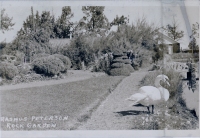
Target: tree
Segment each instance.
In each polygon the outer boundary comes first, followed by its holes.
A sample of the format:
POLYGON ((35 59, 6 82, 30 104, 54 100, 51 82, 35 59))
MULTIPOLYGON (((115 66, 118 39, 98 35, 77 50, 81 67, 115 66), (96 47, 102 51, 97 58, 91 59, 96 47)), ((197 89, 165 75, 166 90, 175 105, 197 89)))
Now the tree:
POLYGON ((70 30, 70 29, 73 25, 73 22, 70 22, 70 20, 74 15, 71 10, 70 6, 66 6, 62 8, 62 13, 61 15, 57 20, 55 24, 54 29, 55 37, 62 38, 68 38, 70 33, 71 33, 70 30))
POLYGON ((85 28, 87 32, 93 32, 97 33, 102 31, 100 30, 108 30, 109 26, 109 24, 108 20, 104 14, 104 8, 106 7, 100 6, 84 6, 83 5, 82 10, 85 15, 80 21, 79 23, 80 27, 81 27, 85 28))
POLYGON ((196 42, 196 38, 199 38, 199 32, 198 34, 199 28, 199 24, 197 21, 196 24, 193 24, 192 29, 192 35, 190 36, 191 40, 188 46, 191 50, 192 48, 192 52, 193 54, 193 50, 199 50, 199 47, 196 42))
POLYGON ((43 11, 41 16, 37 10, 36 15, 34 15, 33 9, 31 6, 31 13, 26 19, 23 24, 23 27, 18 31, 17 36, 13 42, 12 47, 13 50, 17 50, 23 52, 25 55, 27 60, 32 60, 34 56, 40 53, 48 53, 50 52, 49 41, 51 36, 53 36, 54 16, 51 15, 49 11, 43 11))
POLYGON ((11 16, 11 18, 7 16, 9 15, 5 14, 5 9, 2 9, 1 12, 1 27, 0 28, 4 34, 4 31, 7 31, 13 28, 10 28, 16 24, 14 23, 12 23, 13 18, 11 16))
POLYGON ((191 38, 193 36, 197 38, 199 38, 199 23, 197 21, 196 23, 192 25, 192 33, 191 38))
POLYGON ((110 25, 112 26, 115 25, 119 26, 120 25, 129 23, 129 18, 128 17, 124 17, 123 15, 120 17, 116 16, 116 18, 114 18, 114 19, 111 23, 110 25))
POLYGON ((199 46, 197 45, 195 37, 193 37, 188 46, 191 50, 192 48, 192 52, 193 54, 193 50, 199 50, 199 46))
POLYGON ((178 27, 179 25, 175 19, 173 19, 172 24, 173 25, 167 24, 169 25, 165 25, 167 26, 162 28, 166 31, 167 31, 167 35, 174 40, 178 41, 179 40, 184 36, 184 31, 179 31, 178 27))

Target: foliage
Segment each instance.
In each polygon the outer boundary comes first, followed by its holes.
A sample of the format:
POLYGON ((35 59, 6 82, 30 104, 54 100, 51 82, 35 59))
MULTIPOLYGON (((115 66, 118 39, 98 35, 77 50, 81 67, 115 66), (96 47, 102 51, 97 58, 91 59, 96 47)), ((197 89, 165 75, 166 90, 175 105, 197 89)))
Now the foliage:
POLYGON ((63 62, 65 67, 68 69, 70 69, 72 64, 71 63, 70 59, 67 57, 63 55, 57 54, 52 55, 58 58, 63 62))
POLYGON ((127 55, 126 57, 126 52, 123 51, 125 50, 114 49, 113 56, 113 58, 110 71, 108 73, 109 75, 114 76, 118 76, 123 75, 127 76, 131 74, 129 73, 134 71, 132 66, 130 65, 131 63, 130 59, 128 59, 127 55))
POLYGON ((195 50, 199 50, 199 46, 197 44, 196 39, 197 38, 193 37, 188 46, 190 49, 195 50))
POLYGON ((88 63, 94 62, 94 53, 92 49, 89 44, 88 40, 86 39, 87 37, 83 35, 81 35, 77 37, 71 41, 71 45, 70 46, 66 51, 64 54, 65 56, 69 57, 72 63, 72 66, 76 68, 77 69, 81 69, 81 62, 84 62, 87 67, 90 64, 88 63))
POLYGON ((129 64, 124 64, 123 66, 128 69, 131 73, 134 72, 134 68, 129 64))
POLYGON ((108 74, 112 76, 129 76, 130 74, 130 72, 128 68, 124 67, 120 68, 115 68, 110 70, 108 74))
POLYGON ((70 7, 68 6, 66 6, 62 8, 62 13, 60 17, 59 16, 55 23, 53 30, 54 32, 55 38, 69 38, 70 30, 73 25, 72 21, 71 23, 70 20, 73 16, 73 14, 70 7))
POLYGON ((32 66, 29 64, 24 64, 22 65, 21 65, 17 67, 19 71, 20 76, 21 75, 25 75, 31 72, 32 70, 32 66))
POLYGON ((111 23, 110 25, 113 26, 113 25, 117 25, 117 26, 129 23, 129 18, 128 17, 124 17, 123 15, 120 17, 116 16, 116 18, 114 18, 114 19, 111 23))
POLYGON ((104 14, 104 8, 106 7, 100 6, 84 6, 83 5, 82 10, 85 15, 79 22, 80 27, 85 29, 88 33, 91 32, 95 33, 96 34, 100 34, 101 30, 108 30, 109 26, 109 24, 108 20, 104 14))
POLYGON ((168 36, 174 40, 178 41, 179 40, 184 36, 184 31, 179 31, 178 27, 179 25, 175 19, 173 19, 171 26, 170 24, 166 25, 167 26, 162 28, 166 31, 167 31, 168 36))
POLYGON ((13 41, 12 48, 14 50, 18 50, 24 53, 25 54, 26 60, 30 61, 34 59, 33 58, 35 54, 44 53, 50 53, 49 42, 50 37, 54 36, 53 35, 54 17, 47 11, 43 11, 41 14, 41 16, 37 10, 36 15, 34 15, 33 10, 33 8, 31 8, 31 15, 29 15, 25 21, 24 20, 23 27, 19 30, 21 31, 18 31, 16 39, 13 41))
POLYGON ((0 62, 0 75, 2 78, 11 80, 12 79, 18 74, 18 70, 16 66, 15 66, 11 63, 4 62, 0 62))
POLYGON ((55 56, 51 55, 51 56, 44 57, 35 59, 32 63, 33 69, 36 73, 43 74, 47 76, 51 76, 59 74, 61 72, 66 72, 67 70, 67 69, 64 65, 64 64, 60 59, 55 56))
POLYGON ((192 25, 192 36, 197 37, 195 38, 199 38, 199 23, 197 21, 196 23, 192 25))
POLYGON ((4 34, 4 31, 8 31, 9 30, 13 28, 9 28, 15 25, 15 23, 12 23, 13 18, 11 16, 11 18, 7 16, 9 15, 5 14, 5 9, 2 9, 1 12, 1 19, 0 17, 1 21, 1 27, 0 28, 4 34))

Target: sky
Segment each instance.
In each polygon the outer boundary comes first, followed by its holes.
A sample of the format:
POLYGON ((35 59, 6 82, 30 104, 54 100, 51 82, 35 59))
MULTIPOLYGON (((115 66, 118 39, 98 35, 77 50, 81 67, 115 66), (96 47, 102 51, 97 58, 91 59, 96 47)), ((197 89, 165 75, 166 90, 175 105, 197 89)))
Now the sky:
MULTIPOLYGON (((180 30, 184 30, 185 34, 181 41, 181 47, 186 48, 189 42, 189 40, 186 29, 184 20, 179 7, 175 2, 166 1, 162 2, 159 0, 146 0, 138 1, 140 0, 130 1, 124 1, 103 1, 99 2, 89 1, 1 1, 0 3, 1 9, 5 8, 7 13, 9 17, 13 17, 13 21, 15 24, 13 27, 13 29, 4 33, 0 32, 0 42, 5 41, 10 42, 16 37, 17 31, 19 31, 23 23, 26 19, 31 13, 31 6, 33 6, 34 12, 39 11, 40 14, 43 11, 49 11, 57 17, 61 15, 62 7, 65 6, 71 6, 72 12, 74 13, 74 17, 70 21, 79 21, 84 15, 81 10, 82 6, 105 6, 104 13, 110 22, 117 16, 115 15, 122 16, 120 15, 129 16, 130 21, 129 22, 130 24, 135 23, 137 19, 144 17, 146 18, 147 22, 152 23, 157 26, 165 25, 172 22, 173 17, 179 22, 180 30)), ((196 22, 199 22, 199 2, 196 0, 191 1, 185 0, 185 3, 188 16, 191 25, 196 22)))

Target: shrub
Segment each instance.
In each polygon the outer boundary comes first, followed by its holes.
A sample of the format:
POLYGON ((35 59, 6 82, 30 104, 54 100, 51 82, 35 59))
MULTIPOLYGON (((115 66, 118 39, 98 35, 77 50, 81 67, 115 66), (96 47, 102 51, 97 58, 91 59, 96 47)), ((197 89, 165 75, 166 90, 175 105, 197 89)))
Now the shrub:
POLYGON ((11 80, 12 79, 18 74, 18 70, 16 66, 13 65, 15 64, 5 62, 1 62, 3 63, 0 63, 0 75, 2 78, 11 80))
POLYGON ((14 60, 14 65, 17 66, 21 64, 21 61, 17 61, 19 60, 15 61, 14 60))
POLYGON ((85 35, 86 36, 82 35, 77 36, 79 37, 74 37, 71 42, 70 45, 64 53, 64 55, 70 58, 73 66, 73 68, 78 69, 82 69, 81 63, 84 62, 85 66, 87 66, 91 63, 94 62, 94 52, 92 48, 90 47, 90 43, 88 43, 92 40, 87 40, 87 36, 85 35))
POLYGON ((124 59, 128 59, 128 57, 127 56, 123 56, 120 58, 124 59))
POLYGON ((129 76, 130 75, 130 71, 126 68, 125 67, 121 68, 116 68, 112 69, 109 71, 109 75, 114 76, 129 76))
POLYGON ((35 54, 33 57, 33 61, 34 60, 38 58, 46 57, 50 56, 50 54, 44 53, 37 53, 39 54, 35 54))
POLYGON ((116 63, 124 63, 123 59, 116 58, 118 59, 115 59, 111 62, 116 63))
POLYGON ((35 59, 32 64, 33 66, 33 70, 37 72, 35 73, 43 74, 47 76, 50 76, 59 74, 61 72, 66 72, 67 70, 67 68, 65 67, 63 62, 58 58, 52 55, 51 56, 39 58, 35 59))
POLYGON ((54 56, 60 59, 64 64, 67 69, 70 69, 72 64, 71 63, 70 59, 66 56, 58 54, 54 54, 54 56))
POLYGON ((19 74, 24 74, 25 75, 31 72, 32 68, 32 66, 28 64, 24 64, 20 66, 18 66, 19 74))
POLYGON ((113 52, 113 56, 116 57, 120 57, 124 55, 122 51, 123 50, 117 49, 116 48, 113 52))
POLYGON ((130 72, 134 72, 134 68, 129 64, 125 64, 124 67, 128 69, 130 72))
POLYGON ((111 66, 111 68, 120 68, 124 66, 124 64, 122 63, 113 63, 111 66))
POLYGON ((124 59, 123 62, 125 64, 131 64, 131 60, 128 59, 124 59))

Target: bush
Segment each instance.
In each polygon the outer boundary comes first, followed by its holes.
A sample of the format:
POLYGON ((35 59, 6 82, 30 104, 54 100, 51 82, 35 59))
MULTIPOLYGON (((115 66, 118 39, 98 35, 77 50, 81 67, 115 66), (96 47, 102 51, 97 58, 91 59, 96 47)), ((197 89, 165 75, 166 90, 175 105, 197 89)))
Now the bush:
POLYGON ((130 71, 126 68, 125 67, 121 68, 116 68, 112 69, 109 71, 109 75, 114 76, 129 76, 130 75, 130 71))
POLYGON ((129 64, 125 64, 124 67, 128 69, 130 72, 134 72, 134 68, 129 64))
POLYGON ((25 75, 31 72, 32 68, 32 66, 28 64, 24 64, 20 66, 18 66, 19 74, 21 74, 25 75))
POLYGON ((18 70, 16 66, 13 65, 15 64, 5 62, 1 62, 3 63, 0 63, 0 75, 2 78, 11 80, 12 79, 18 74, 18 70))
POLYGON ((111 66, 112 70, 114 68, 120 68, 124 66, 124 64, 122 63, 113 63, 111 66))
POLYGON ((123 62, 125 64, 131 64, 131 60, 129 59, 124 59, 123 62))
POLYGON ((72 65, 70 59, 66 56, 58 54, 56 54, 52 55, 60 59, 64 64, 67 69, 70 69, 72 65))
POLYGON ((113 52, 113 56, 116 57, 120 57, 124 55, 121 49, 115 49, 113 52))
POLYGON ((71 42, 70 45, 64 53, 64 55, 70 58, 73 66, 73 68, 78 69, 82 69, 81 63, 84 62, 85 66, 87 67, 90 63, 94 62, 95 58, 94 57, 94 52, 91 46, 90 45, 91 40, 87 40, 87 36, 85 35, 79 35, 78 37, 74 37, 71 42))
POLYGON ((33 66, 33 70, 37 72, 35 73, 43 74, 47 76, 51 76, 59 74, 61 72, 66 72, 67 70, 67 68, 65 67, 63 62, 58 58, 53 55, 51 55, 51 56, 39 58, 35 59, 32 64, 33 66))
POLYGON ((128 57, 127 56, 123 56, 120 58, 124 59, 128 59, 128 57))
POLYGON ((21 64, 21 61, 14 61, 14 65, 17 66, 21 64))
POLYGON ((124 63, 124 60, 122 59, 116 58, 118 59, 115 59, 111 62, 116 63, 124 63))

